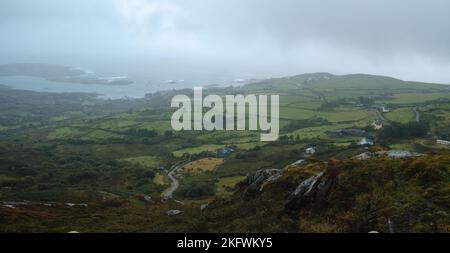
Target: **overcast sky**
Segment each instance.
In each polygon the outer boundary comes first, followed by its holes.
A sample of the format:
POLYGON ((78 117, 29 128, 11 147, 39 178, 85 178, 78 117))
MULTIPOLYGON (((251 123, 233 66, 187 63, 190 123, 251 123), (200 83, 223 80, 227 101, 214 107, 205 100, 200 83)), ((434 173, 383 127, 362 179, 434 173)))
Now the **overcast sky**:
POLYGON ((309 72, 329 72, 337 74, 358 73, 382 74, 410 80, 450 83, 450 1, 446 0, 328 0, 98 0, 0 0, 0 62, 45 62, 124 71, 170 72, 191 73, 202 75, 222 73, 260 77, 291 75, 309 72))

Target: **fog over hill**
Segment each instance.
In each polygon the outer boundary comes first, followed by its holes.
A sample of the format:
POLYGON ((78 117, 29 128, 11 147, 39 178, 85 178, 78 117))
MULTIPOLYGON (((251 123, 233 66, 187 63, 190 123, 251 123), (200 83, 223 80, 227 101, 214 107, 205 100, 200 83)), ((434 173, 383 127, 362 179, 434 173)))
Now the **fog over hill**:
POLYGON ((380 0, 365 1, 347 0, 342 1, 272 0, 217 0, 213 1, 193 0, 178 1, 172 0, 99 0, 94 2, 86 0, 50 1, 3 0, 0 4, 0 63, 37 62, 86 67, 107 76, 113 76, 119 73, 135 79, 158 84, 167 80, 184 80, 202 84, 209 84, 225 80, 289 76, 303 73, 323 71, 339 74, 365 73, 426 82, 450 83, 450 2, 444 0, 416 1, 400 0, 396 1, 380 0))

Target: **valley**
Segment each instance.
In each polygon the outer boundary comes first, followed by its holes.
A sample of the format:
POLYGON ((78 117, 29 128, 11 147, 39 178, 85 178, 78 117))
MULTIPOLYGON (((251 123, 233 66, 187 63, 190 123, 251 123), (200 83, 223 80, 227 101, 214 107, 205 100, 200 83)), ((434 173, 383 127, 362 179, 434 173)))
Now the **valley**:
POLYGON ((172 131, 170 118, 175 109, 169 107, 172 97, 181 93, 193 98, 192 89, 164 91, 147 94, 144 98, 103 100, 92 94, 80 93, 61 94, 0 88, 0 232, 285 232, 367 232, 373 230, 389 232, 388 222, 393 223, 397 232, 446 232, 450 224, 448 195, 450 160, 450 146, 436 140, 450 140, 450 87, 445 85, 404 81, 387 77, 357 74, 341 76, 322 73, 263 80, 237 87, 208 87, 202 92, 222 96, 230 94, 280 95, 280 138, 273 142, 260 142, 259 131, 172 131), (365 153, 380 154, 391 150, 408 151, 419 156, 405 156, 373 155, 365 161, 354 158, 365 153), (315 194, 310 195, 300 185, 309 187, 315 194))

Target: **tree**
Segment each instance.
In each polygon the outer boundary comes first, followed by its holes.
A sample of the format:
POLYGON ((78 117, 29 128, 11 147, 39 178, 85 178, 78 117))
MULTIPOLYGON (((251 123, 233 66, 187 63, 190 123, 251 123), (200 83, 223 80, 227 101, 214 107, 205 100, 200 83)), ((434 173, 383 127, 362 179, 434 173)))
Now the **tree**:
POLYGON ((173 136, 173 132, 174 131, 168 130, 164 132, 164 136, 167 138, 172 138, 173 136))

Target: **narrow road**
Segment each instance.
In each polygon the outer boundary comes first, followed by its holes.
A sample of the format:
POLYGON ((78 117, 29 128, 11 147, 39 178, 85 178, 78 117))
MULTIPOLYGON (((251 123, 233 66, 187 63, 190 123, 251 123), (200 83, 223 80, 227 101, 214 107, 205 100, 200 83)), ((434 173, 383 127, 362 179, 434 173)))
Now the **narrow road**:
POLYGON ((385 119, 382 113, 377 109, 375 109, 376 114, 379 121, 385 121, 385 119))
POLYGON ((182 164, 177 164, 172 167, 170 172, 168 173, 168 177, 170 178, 172 182, 171 186, 162 193, 162 197, 165 199, 171 199, 173 195, 173 194, 177 189, 179 187, 179 183, 178 179, 175 178, 174 174, 177 170, 181 168, 182 164))
POLYGON ((418 110, 417 111, 417 107, 413 107, 412 109, 415 114, 415 118, 416 122, 420 122, 420 114, 418 110))

